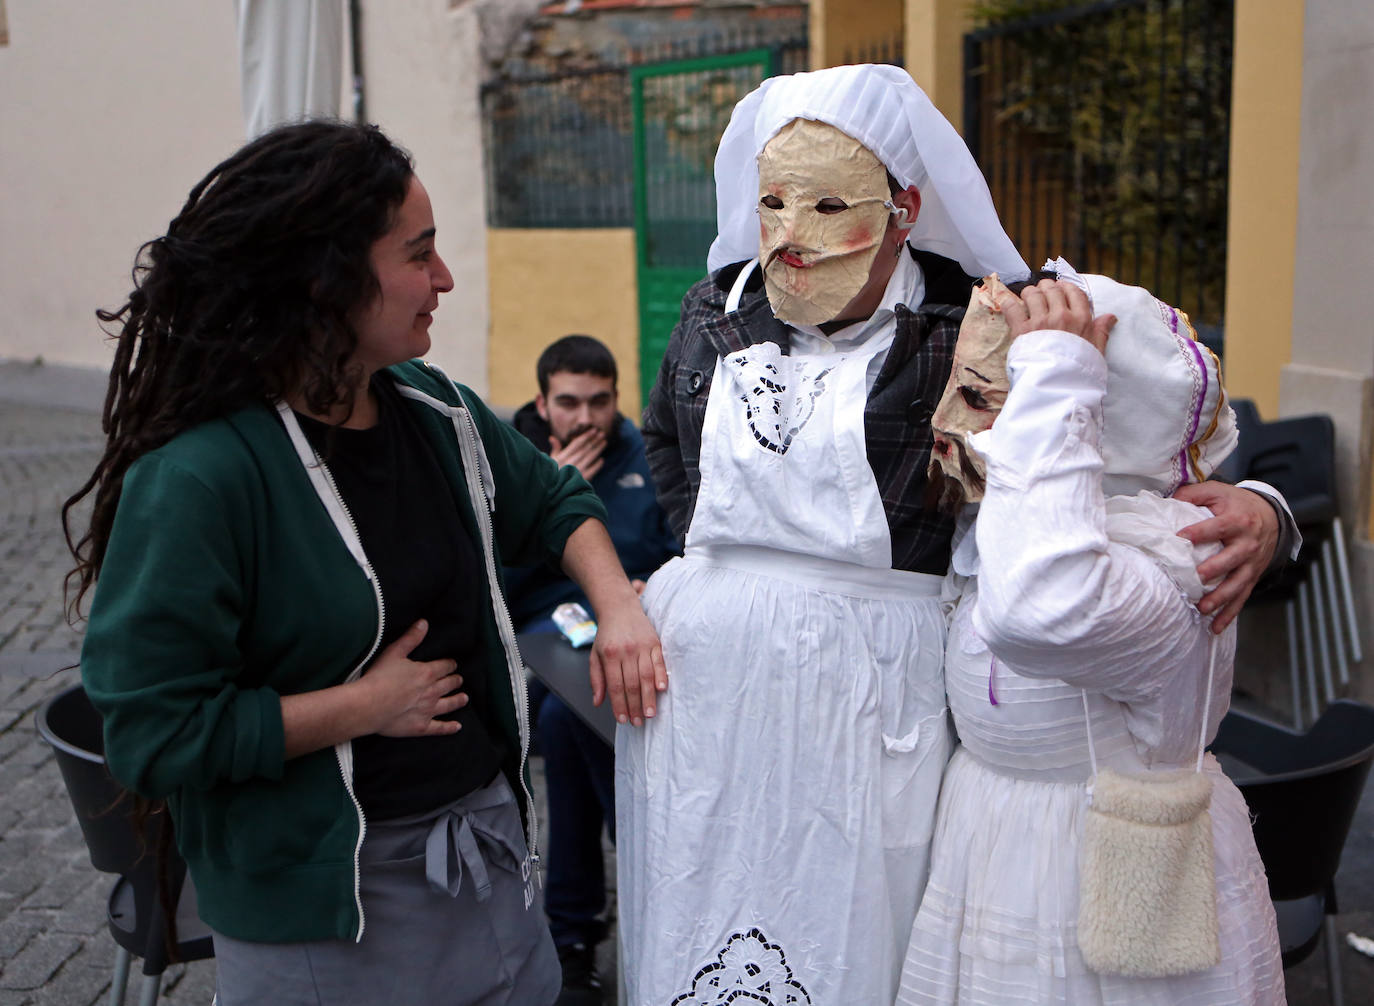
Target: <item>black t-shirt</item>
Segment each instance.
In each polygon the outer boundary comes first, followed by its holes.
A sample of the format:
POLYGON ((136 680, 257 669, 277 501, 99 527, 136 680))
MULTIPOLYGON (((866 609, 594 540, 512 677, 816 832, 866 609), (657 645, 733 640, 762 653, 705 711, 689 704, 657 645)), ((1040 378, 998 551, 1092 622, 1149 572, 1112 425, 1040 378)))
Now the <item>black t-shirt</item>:
POLYGON ((456 660, 469 704, 443 718, 459 720, 463 728, 453 735, 407 738, 367 735, 353 740, 355 794, 369 819, 382 820, 423 813, 453 801, 489 783, 498 772, 503 754, 493 722, 484 658, 476 650, 480 624, 482 561, 460 518, 456 502, 436 457, 390 381, 375 378, 371 386, 378 399, 379 422, 365 430, 332 427, 298 414, 305 435, 328 466, 359 533, 363 548, 378 578, 385 605, 385 627, 378 654, 422 617, 429 623, 427 634, 409 657, 418 661, 446 658, 456 660))

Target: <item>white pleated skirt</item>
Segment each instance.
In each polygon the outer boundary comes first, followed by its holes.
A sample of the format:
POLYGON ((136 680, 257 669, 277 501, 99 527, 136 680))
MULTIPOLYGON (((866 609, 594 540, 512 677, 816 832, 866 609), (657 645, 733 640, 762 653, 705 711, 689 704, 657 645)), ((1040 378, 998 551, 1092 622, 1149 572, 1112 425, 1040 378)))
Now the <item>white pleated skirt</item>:
POLYGON ((891 1003, 925 876, 939 782, 951 746, 941 670, 945 635, 937 576, 863 567, 758 547, 695 548, 654 575, 643 599, 663 642, 671 682, 655 718, 642 728, 619 727, 616 774, 621 951, 632 1006, 723 1003, 736 996, 772 1004, 891 1003))
POLYGON ((1006 767, 992 768, 961 747, 950 760, 941 797, 930 878, 912 935, 897 1000, 899 1006, 1129 1006, 1281 1006, 1284 1000, 1283 978, 1266 878, 1251 837, 1248 812, 1242 795, 1208 757, 1205 770, 1213 775, 1212 816, 1221 964, 1211 969, 1186 976, 1146 979, 1099 975, 1088 971, 1077 948, 1078 866, 1086 803, 1084 782, 1021 777, 1006 767))

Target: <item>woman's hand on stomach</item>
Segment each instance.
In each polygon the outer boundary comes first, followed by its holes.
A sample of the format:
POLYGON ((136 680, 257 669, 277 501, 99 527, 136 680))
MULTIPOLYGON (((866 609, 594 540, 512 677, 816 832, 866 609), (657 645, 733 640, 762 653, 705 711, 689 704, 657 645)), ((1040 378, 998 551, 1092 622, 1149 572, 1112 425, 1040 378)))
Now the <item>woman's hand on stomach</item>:
POLYGON ((346 684, 281 698, 286 758, 290 759, 373 733, 394 737, 413 737, 452 734, 461 728, 458 721, 437 719, 467 704, 468 696, 458 690, 462 683, 453 660, 414 661, 408 656, 424 638, 429 625, 421 619, 381 652, 363 676, 346 684))
POLYGON ((370 732, 392 737, 410 737, 449 734, 461 729, 458 721, 437 719, 467 704, 468 696, 458 690, 463 680, 456 672, 456 660, 413 661, 408 656, 423 640, 429 626, 423 619, 418 621, 382 652, 358 681, 371 687, 371 698, 379 725, 370 732))

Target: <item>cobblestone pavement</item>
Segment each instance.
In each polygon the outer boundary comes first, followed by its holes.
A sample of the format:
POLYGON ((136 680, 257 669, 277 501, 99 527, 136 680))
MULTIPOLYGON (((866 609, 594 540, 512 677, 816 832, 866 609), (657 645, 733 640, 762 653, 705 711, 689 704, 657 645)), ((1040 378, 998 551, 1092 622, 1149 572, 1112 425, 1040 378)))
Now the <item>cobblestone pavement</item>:
MULTIPOLYGON (((79 633, 66 625, 61 583, 70 563, 57 517, 62 500, 81 484, 97 460, 100 440, 98 417, 99 383, 79 375, 63 377, 59 369, 0 363, 0 774, 5 799, 0 800, 0 1006, 95 1006, 107 997, 114 947, 105 929, 105 900, 112 881, 92 868, 53 757, 34 732, 34 712, 46 698, 75 681, 79 633)), ((1374 936, 1374 785, 1372 781, 1348 841, 1337 885, 1344 913, 1338 917, 1338 931, 1374 936)), ((164 978, 165 1003, 209 1005, 214 988, 213 961, 171 967, 164 978)), ((1321 950, 1287 973, 1290 1005, 1313 1006, 1329 1002, 1321 950)), ((1374 1003, 1374 961, 1341 944, 1347 1003, 1374 1003)), ((602 945, 599 956, 604 976, 614 976, 613 938, 602 945)), ((542 805, 542 772, 535 768, 536 797, 542 805)), ((131 987, 140 980, 135 966, 131 987)))
MULTIPOLYGON (((34 712, 44 700, 78 679, 74 666, 81 637, 66 622, 61 582, 71 564, 57 517, 62 500, 80 485, 99 457, 99 419, 92 411, 0 400, 0 773, 6 797, 0 803, 0 1006, 84 1006, 106 1000, 115 950, 105 928, 105 903, 112 881, 92 868, 52 754, 37 738, 33 725, 34 712)), ((164 1002, 210 1004, 213 992, 213 962, 171 967, 164 978, 164 1002)), ((141 977, 135 967, 128 998, 134 1002, 141 977)))

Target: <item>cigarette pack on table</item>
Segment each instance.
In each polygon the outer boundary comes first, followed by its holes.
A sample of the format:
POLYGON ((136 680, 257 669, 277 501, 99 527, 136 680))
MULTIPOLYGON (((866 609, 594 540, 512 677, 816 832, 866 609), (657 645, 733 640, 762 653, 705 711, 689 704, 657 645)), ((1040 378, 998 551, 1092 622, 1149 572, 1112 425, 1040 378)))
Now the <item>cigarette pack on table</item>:
POLYGON ((583 606, 575 602, 559 604, 552 612, 552 621, 575 649, 591 644, 596 634, 597 625, 583 606))

